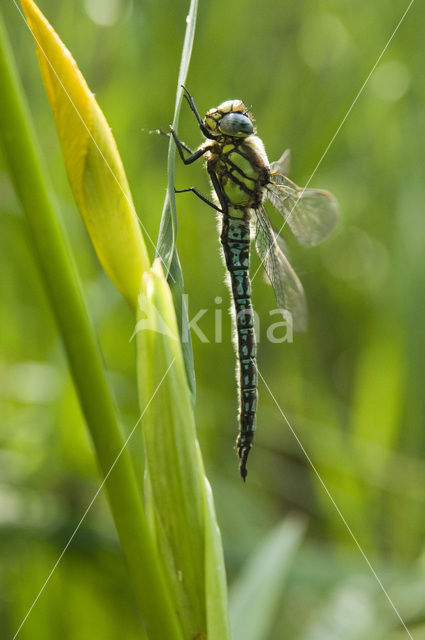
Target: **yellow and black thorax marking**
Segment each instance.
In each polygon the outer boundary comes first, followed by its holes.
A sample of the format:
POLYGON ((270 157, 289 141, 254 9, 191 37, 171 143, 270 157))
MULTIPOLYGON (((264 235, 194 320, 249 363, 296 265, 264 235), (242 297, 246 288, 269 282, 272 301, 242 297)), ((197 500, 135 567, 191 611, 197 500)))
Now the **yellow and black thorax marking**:
POLYGON ((262 201, 264 188, 269 179, 270 173, 268 163, 264 161, 263 155, 256 151, 256 137, 252 136, 242 139, 226 138, 222 140, 215 141, 207 155, 207 166, 209 171, 213 171, 217 177, 223 192, 229 204, 236 208, 257 208, 262 201))

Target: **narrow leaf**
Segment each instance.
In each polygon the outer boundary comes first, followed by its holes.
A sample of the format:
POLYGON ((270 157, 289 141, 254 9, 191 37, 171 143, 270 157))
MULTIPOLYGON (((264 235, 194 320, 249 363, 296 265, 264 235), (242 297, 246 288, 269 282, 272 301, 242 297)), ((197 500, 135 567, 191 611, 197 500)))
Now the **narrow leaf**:
MULTIPOLYGON (((195 401, 196 389, 192 346, 187 311, 183 298, 184 286, 183 276, 175 244, 177 231, 177 219, 174 189, 175 144, 170 137, 168 156, 168 186, 163 209, 155 256, 161 258, 172 293, 177 315, 177 319, 181 338, 186 373, 193 402, 195 401)), ((177 132, 183 93, 182 86, 186 81, 192 50, 194 38, 198 5, 198 0, 191 0, 180 66, 173 122, 173 127, 177 132)))

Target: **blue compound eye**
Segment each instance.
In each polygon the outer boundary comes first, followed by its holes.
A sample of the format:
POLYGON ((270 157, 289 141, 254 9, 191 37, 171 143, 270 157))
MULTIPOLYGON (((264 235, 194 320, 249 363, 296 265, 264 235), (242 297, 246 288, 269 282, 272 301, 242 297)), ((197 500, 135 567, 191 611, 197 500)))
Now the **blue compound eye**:
POLYGON ((222 117, 218 125, 221 132, 230 136, 241 137, 245 137, 252 134, 254 131, 253 125, 249 117, 239 113, 229 113, 222 117))

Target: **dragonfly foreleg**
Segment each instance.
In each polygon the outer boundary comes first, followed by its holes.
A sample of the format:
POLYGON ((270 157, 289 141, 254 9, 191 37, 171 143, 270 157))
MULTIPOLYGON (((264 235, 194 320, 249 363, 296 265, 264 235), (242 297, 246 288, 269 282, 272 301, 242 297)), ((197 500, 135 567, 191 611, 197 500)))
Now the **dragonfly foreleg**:
POLYGON ((203 134, 208 138, 215 138, 211 134, 206 128, 203 123, 203 121, 197 109, 196 105, 192 96, 188 90, 184 85, 181 85, 183 89, 184 93, 184 97, 188 103, 191 110, 193 112, 203 134))
MULTIPOLYGON (((171 132, 167 132, 161 129, 157 129, 155 130, 149 131, 149 133, 154 134, 161 135, 165 136, 169 138, 171 136, 171 132)), ((193 150, 183 141, 179 140, 181 145, 188 153, 193 154, 193 150)))
POLYGON ((208 205, 221 213, 223 213, 222 209, 214 203, 212 202, 202 194, 194 187, 189 188, 180 190, 174 189, 175 193, 179 193, 192 192, 199 198, 208 205))
POLYGON ((184 97, 188 103, 190 108, 194 114, 200 126, 202 125, 202 119, 198 111, 193 97, 188 90, 184 85, 181 85, 182 88, 184 92, 184 97))
POLYGON ((202 147, 193 153, 190 148, 183 142, 179 139, 175 131, 170 124, 170 132, 174 140, 181 159, 185 165, 191 164, 204 155, 209 149, 209 147, 202 147), (184 150, 188 151, 192 154, 189 157, 185 157, 183 152, 184 150))

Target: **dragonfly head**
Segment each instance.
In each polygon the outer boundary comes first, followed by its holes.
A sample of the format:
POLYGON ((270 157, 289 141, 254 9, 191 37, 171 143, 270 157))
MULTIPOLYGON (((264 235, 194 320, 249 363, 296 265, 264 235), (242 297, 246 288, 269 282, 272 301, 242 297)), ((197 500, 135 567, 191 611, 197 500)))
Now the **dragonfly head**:
POLYGON ((229 100, 214 108, 208 111, 203 121, 204 126, 213 138, 224 136, 229 137, 244 138, 254 133, 254 126, 251 117, 243 103, 239 100, 229 100))

